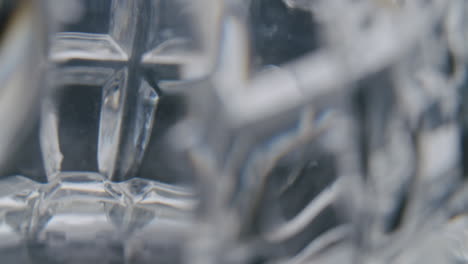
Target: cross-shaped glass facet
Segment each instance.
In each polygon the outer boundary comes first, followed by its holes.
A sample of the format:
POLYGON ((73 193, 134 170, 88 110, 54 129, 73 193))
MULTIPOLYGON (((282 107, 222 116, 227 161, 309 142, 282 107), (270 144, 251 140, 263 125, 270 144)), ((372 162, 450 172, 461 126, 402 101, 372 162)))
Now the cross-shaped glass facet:
POLYGON ((178 79, 182 76, 190 76, 190 64, 195 61, 193 29, 186 14, 182 16, 184 9, 182 5, 176 1, 123 1, 119 0, 95 1, 82 1, 81 21, 60 25, 62 30, 53 37, 50 58, 56 65, 51 84, 54 88, 53 95, 43 106, 41 129, 41 145, 46 172, 49 180, 62 171, 98 171, 108 178, 123 179, 135 171, 142 158, 150 137, 159 96, 155 83, 162 79, 178 79), (89 26, 89 20, 93 21, 94 28, 89 26))

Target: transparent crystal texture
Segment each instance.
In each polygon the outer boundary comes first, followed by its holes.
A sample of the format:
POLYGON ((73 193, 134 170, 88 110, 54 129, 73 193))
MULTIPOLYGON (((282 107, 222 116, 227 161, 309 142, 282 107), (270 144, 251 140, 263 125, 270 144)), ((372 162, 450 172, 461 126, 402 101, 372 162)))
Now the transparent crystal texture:
POLYGON ((464 0, 246 0, 21 0, 0 2, 0 255, 0 263, 184 263, 207 264, 230 263, 325 264, 350 263, 464 263, 468 261, 468 188, 466 181, 468 158, 468 83, 465 70, 468 57, 468 2, 464 0))

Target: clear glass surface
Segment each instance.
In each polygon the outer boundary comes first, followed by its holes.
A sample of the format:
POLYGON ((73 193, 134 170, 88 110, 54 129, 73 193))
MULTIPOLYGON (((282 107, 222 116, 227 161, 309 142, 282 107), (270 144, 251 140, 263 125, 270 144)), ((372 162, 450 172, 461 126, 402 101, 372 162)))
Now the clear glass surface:
POLYGON ((258 0, 242 1, 220 0, 23 0, 0 2, 0 233, 0 263, 198 263, 279 263, 283 264, 336 263, 463 263, 468 260, 467 235, 467 115, 468 3, 463 0, 360 0, 258 0))

